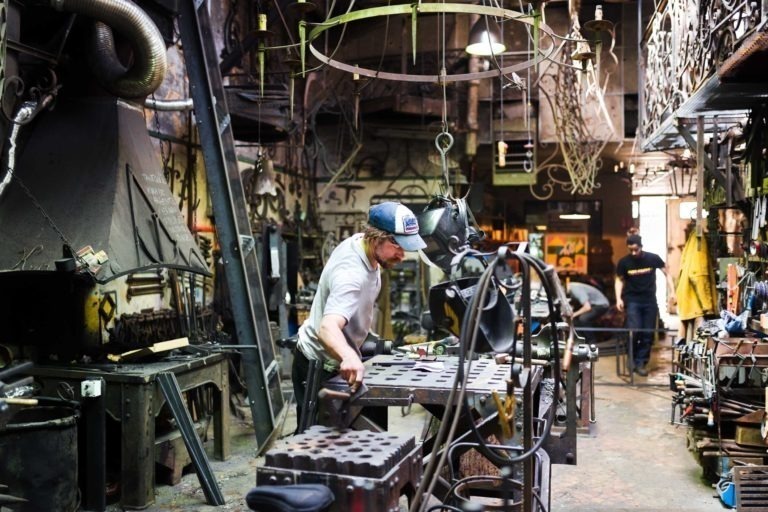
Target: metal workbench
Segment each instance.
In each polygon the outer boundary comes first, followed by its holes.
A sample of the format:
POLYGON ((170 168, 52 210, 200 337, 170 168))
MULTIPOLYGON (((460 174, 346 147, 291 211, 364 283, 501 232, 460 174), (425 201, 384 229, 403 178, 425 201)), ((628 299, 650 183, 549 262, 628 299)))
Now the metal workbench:
POLYGON ((120 502, 123 507, 129 509, 142 509, 154 503, 155 475, 155 418, 165 403, 165 399, 158 383, 158 375, 165 372, 174 373, 182 392, 207 384, 212 384, 214 388, 214 456, 221 461, 227 459, 230 453, 229 436, 229 416, 227 406, 229 399, 229 389, 227 356, 221 353, 202 356, 173 356, 157 362, 138 364, 40 365, 29 371, 43 387, 43 393, 52 396, 56 395, 62 383, 71 386, 74 400, 81 399, 80 381, 103 378, 107 414, 121 423, 121 463, 120 502))

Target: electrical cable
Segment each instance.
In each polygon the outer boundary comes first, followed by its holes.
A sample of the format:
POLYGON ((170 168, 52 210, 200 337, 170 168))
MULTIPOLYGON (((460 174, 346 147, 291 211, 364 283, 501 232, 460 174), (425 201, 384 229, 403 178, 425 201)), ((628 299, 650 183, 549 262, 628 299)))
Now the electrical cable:
MULTIPOLYGON (((499 263, 501 250, 480 278, 463 322, 460 339, 459 364, 455 381, 462 382, 459 398, 464 414, 470 414, 469 407, 465 400, 465 392, 479 330, 479 319, 484 307, 484 299, 499 263), (464 372, 464 359, 469 359, 466 376, 464 372), (466 344, 467 334, 471 330, 470 344, 466 344)), ((557 338, 555 307, 556 292, 553 288, 555 279, 551 274, 553 269, 549 266, 545 266, 538 260, 527 254, 514 252, 505 254, 518 260, 523 268, 523 297, 530 292, 530 267, 532 266, 539 276, 547 294, 550 317, 552 324, 551 337, 552 345, 558 347, 552 352, 556 394, 560 388, 559 340, 557 338)), ((536 455, 549 434, 554 420, 554 407, 549 407, 548 419, 544 420, 544 428, 537 442, 527 451, 515 457, 505 458, 495 454, 477 430, 473 422, 468 422, 478 442, 478 450, 492 462, 498 466, 510 465, 536 455)), ((442 468, 448 455, 448 449, 443 451, 439 463, 435 464, 435 457, 439 447, 442 443, 445 421, 453 411, 446 409, 441 426, 440 440, 436 442, 430 462, 421 483, 429 481, 428 486, 420 485, 417 496, 421 496, 420 492, 426 487, 428 495, 432 493, 437 480, 433 473, 435 466, 442 468)), ((530 303, 525 303, 526 328, 524 330, 527 341, 530 347, 530 303)), ((460 414, 455 414, 446 442, 449 446, 453 438, 460 414)), ((449 408, 452 403, 454 388, 448 401, 449 408)), ((535 496, 541 508, 546 509, 541 502, 540 497, 535 496)), ((417 509, 412 505, 411 510, 417 509)))
MULTIPOLYGON (((554 292, 551 288, 551 284, 545 275, 538 260, 524 253, 511 252, 507 254, 514 257, 520 262, 523 269, 523 300, 526 295, 526 281, 530 279, 529 270, 529 263, 533 262, 533 266, 539 276, 547 294, 550 316, 552 323, 551 335, 553 335, 552 344, 557 343, 558 350, 552 351, 555 383, 554 390, 560 390, 559 342, 556 338, 557 329, 555 320, 554 301, 554 292)), ((473 422, 469 422, 470 428, 478 441, 480 452, 496 465, 507 465, 522 461, 533 455, 543 444, 550 432, 554 421, 554 407, 549 407, 549 417, 544 424, 544 429, 538 440, 530 450, 516 457, 505 459, 492 452, 488 449, 487 444, 473 422)), ((498 256, 488 268, 485 273, 493 273, 499 260, 498 256)), ((470 414, 469 403, 462 403, 464 414, 470 414)), ((477 302, 477 297, 482 297, 479 292, 473 296, 470 308, 477 302)), ((463 370, 461 350, 459 356, 459 373, 463 370)), ((530 326, 524 329, 525 337, 530 338, 530 326)), ((530 312, 526 310, 525 315, 526 322, 530 322, 530 312)), ((479 320, 473 327, 475 336, 479 328, 479 320)), ((480 309, 484 306, 480 302, 476 308, 480 309)), ((530 345, 530 339, 524 340, 530 345)), ((531 305, 526 302, 528 310, 531 305)))

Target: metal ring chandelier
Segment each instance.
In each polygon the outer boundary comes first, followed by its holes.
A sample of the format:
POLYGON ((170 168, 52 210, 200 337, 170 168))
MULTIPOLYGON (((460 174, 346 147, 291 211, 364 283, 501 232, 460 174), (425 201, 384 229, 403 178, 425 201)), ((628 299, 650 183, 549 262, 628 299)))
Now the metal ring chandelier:
POLYGON ((312 29, 304 42, 306 21, 301 20, 300 27, 302 70, 303 68, 305 43, 316 58, 327 65, 351 73, 369 77, 390 80, 413 82, 444 83, 475 80, 500 76, 532 67, 549 58, 556 46, 552 44, 547 52, 541 51, 538 43, 539 31, 553 40, 558 37, 549 26, 542 22, 539 15, 527 15, 517 11, 496 7, 460 4, 444 4, 440 3, 426 4, 417 3, 370 8, 346 13, 329 19, 312 29), (492 16, 533 26, 534 52, 533 58, 508 66, 481 72, 444 75, 405 74, 380 71, 347 64, 327 56, 312 45, 313 41, 327 30, 351 22, 383 16, 400 15, 412 15, 413 38, 415 38, 417 15, 421 14, 443 14, 450 13, 488 16, 492 16))

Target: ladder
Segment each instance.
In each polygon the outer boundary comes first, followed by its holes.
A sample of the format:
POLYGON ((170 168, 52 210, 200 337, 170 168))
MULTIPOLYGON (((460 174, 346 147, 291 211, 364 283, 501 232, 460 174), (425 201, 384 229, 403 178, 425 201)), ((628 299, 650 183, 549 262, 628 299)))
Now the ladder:
POLYGON ((285 404, 281 389, 279 370, 268 319, 267 307, 262 287, 261 274, 236 157, 234 139, 211 28, 207 2, 203 0, 181 0, 179 7, 179 26, 196 119, 222 257, 226 268, 226 275, 235 323, 238 344, 242 346, 242 359, 247 393, 259 450, 263 450, 275 432, 278 417, 282 414, 285 404))

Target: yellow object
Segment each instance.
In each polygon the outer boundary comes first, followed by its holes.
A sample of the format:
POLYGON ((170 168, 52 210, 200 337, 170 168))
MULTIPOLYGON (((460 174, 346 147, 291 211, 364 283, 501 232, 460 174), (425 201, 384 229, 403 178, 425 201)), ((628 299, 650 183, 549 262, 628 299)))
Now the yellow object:
POLYGON ((498 417, 502 432, 502 436, 506 439, 511 439, 514 435, 514 430, 513 423, 516 405, 514 396, 507 395, 503 403, 497 391, 493 389, 492 396, 498 411, 498 417))
POLYGON ((423 334, 409 334, 405 335, 403 340, 405 344, 418 344, 427 342, 427 336, 423 334))
POLYGON ((717 313, 716 298, 716 286, 705 237, 697 238, 693 232, 688 239, 682 253, 680 277, 676 290, 678 306, 678 314, 681 320, 690 320, 695 318, 717 313))

